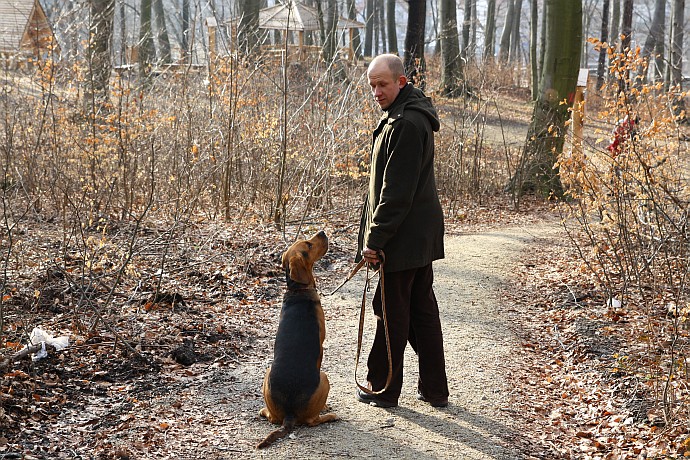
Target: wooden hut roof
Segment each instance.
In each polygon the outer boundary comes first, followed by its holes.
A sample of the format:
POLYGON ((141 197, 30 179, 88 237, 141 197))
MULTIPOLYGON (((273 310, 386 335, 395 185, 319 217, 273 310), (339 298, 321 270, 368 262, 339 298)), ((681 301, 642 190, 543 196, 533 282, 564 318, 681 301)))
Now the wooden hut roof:
POLYGON ((45 48, 47 40, 53 40, 53 33, 44 10, 38 0, 0 0, 0 52, 10 53, 29 52, 36 52, 45 48))
MULTIPOLYGON (((286 4, 280 4, 259 10, 259 29, 269 29, 301 31, 312 31, 319 30, 318 12, 316 9, 295 1, 291 1, 286 4)), ((364 26, 363 24, 343 17, 338 18, 337 28, 341 29, 360 28, 364 26)))

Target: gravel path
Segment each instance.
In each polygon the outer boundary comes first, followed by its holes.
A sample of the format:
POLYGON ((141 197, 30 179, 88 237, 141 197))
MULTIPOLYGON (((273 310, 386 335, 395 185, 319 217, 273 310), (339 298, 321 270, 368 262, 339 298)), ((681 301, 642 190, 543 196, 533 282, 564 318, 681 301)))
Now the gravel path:
MULTIPOLYGON (((446 238, 446 259, 435 264, 435 288, 441 310, 450 392, 449 407, 437 410, 416 399, 417 362, 410 346, 406 355, 405 380, 399 407, 391 409, 371 407, 355 401, 353 379, 358 317, 364 274, 358 275, 336 295, 323 298, 327 331, 323 367, 329 376, 332 388, 328 401, 332 411, 342 417, 340 421, 311 428, 299 427, 291 436, 262 451, 255 450, 254 445, 275 428, 256 414, 262 405, 260 387, 264 372, 271 359, 272 335, 260 337, 255 360, 213 370, 204 379, 203 385, 187 385, 184 395, 171 395, 170 401, 177 401, 180 416, 190 422, 167 434, 176 440, 157 452, 156 458, 274 458, 329 459, 334 458, 493 459, 525 459, 514 443, 521 430, 510 417, 511 384, 505 363, 517 349, 515 337, 510 331, 511 316, 501 311, 500 287, 520 261, 522 253, 557 229, 557 223, 541 224, 446 238)), ((325 291, 337 284, 322 270, 317 270, 317 283, 325 291)), ((359 368, 359 381, 364 380, 366 365, 364 361, 359 368)), ((365 343, 362 360, 366 359, 369 346, 365 343)), ((153 405, 166 404, 164 397, 153 405)), ((374 316, 368 310, 367 319, 374 316)))

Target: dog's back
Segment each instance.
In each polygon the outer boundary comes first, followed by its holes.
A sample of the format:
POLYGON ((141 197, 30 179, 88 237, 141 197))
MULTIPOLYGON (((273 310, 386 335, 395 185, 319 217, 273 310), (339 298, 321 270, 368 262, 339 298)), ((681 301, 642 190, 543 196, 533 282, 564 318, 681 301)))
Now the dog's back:
POLYGON ((321 307, 318 297, 313 291, 298 292, 287 292, 283 300, 280 321, 275 341, 274 352, 274 360, 272 364, 269 380, 274 403, 281 406, 287 415, 292 415, 296 416, 299 409, 305 407, 313 394, 319 386, 320 376, 321 342, 318 319, 318 311, 321 307))

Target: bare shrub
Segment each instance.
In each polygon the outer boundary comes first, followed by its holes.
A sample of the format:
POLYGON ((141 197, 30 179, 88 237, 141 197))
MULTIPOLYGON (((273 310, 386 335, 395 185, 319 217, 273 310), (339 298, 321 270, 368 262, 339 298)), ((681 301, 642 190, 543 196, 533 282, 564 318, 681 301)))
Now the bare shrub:
POLYGON ((635 362, 638 366, 630 366, 628 376, 639 380, 655 398, 664 421, 669 424, 682 411, 687 411, 688 379, 686 363, 689 343, 686 323, 690 310, 687 277, 690 260, 689 256, 687 150, 686 139, 674 108, 680 96, 675 88, 665 91, 662 84, 643 85, 629 77, 642 63, 637 52, 615 55, 610 52, 613 62, 610 70, 615 77, 606 87, 598 120, 611 127, 621 127, 621 119, 633 120, 639 115, 640 121, 633 131, 618 128, 620 145, 608 147, 607 131, 596 141, 588 140, 583 151, 562 155, 559 161, 563 182, 568 188, 568 198, 561 207, 567 219, 566 225, 579 249, 581 256, 608 300, 605 311, 616 319, 623 315, 645 315, 644 330, 633 331, 633 349, 621 351, 620 356, 635 362))

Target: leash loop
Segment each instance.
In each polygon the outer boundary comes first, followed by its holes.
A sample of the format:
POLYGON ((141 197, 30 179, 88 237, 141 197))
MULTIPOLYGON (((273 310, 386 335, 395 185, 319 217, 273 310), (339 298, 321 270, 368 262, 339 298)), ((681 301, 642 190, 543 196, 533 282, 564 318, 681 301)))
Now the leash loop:
MULTIPOLYGON (((385 296, 384 272, 383 268, 385 260, 385 255, 383 251, 379 251, 379 257, 381 261, 378 269, 370 278, 369 273, 370 268, 367 263, 367 274, 361 303, 358 336, 357 351, 356 351, 354 375, 355 383, 360 390, 369 395, 377 395, 386 391, 389 387, 392 380, 393 370, 392 356, 390 343, 385 296), (364 322, 366 307, 366 294, 369 287, 369 282, 378 271, 379 276, 382 310, 382 316, 386 343, 388 362, 388 375, 384 387, 380 390, 374 391, 360 384, 357 378, 357 372, 360 358, 362 343, 364 322)), ((362 260, 352 275, 361 268, 362 260)))

